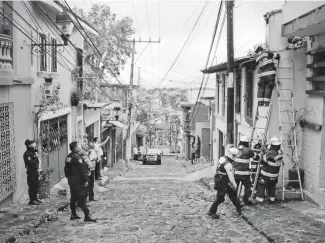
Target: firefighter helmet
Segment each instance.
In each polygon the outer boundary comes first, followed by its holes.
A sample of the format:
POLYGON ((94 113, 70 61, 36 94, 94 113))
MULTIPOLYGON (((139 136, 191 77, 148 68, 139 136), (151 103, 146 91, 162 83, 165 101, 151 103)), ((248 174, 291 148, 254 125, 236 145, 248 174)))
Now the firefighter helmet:
POLYGON ((244 136, 243 135, 240 139, 241 142, 245 142, 249 143, 250 141, 248 137, 244 136))
POLYGON ((277 146, 281 145, 281 142, 279 138, 275 137, 273 137, 270 141, 271 145, 277 146))
POLYGON ((229 156, 234 157, 239 153, 239 150, 237 148, 233 147, 232 147, 230 148, 229 148, 228 152, 229 156))

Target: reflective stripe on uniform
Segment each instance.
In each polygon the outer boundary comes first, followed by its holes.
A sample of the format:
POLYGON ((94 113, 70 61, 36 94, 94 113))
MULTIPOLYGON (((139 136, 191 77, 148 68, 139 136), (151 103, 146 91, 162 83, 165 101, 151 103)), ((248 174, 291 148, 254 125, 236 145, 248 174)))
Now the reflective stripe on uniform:
POLYGON ((277 167, 281 166, 281 163, 279 162, 274 162, 276 163, 269 161, 267 161, 267 165, 268 164, 271 166, 277 167))
POLYGON ((235 171, 235 173, 233 174, 238 175, 251 175, 251 172, 249 171, 235 171))
POLYGON ((263 72, 263 73, 258 74, 259 79, 261 77, 262 77, 270 75, 275 75, 276 73, 275 69, 274 71, 263 72))
POLYGON ((250 167, 250 169, 256 169, 257 167, 257 165, 255 165, 251 164, 250 167))
POLYGON ((256 62, 258 62, 263 58, 267 58, 268 57, 268 53, 265 53, 261 54, 261 55, 257 57, 256 62))
POLYGON ((275 62, 271 59, 270 60, 266 60, 266 61, 260 63, 259 66, 260 67, 262 67, 268 64, 273 63, 275 62))
POLYGON ((218 171, 217 174, 223 175, 227 175, 227 173, 221 172, 218 171))
POLYGON ((273 174, 266 172, 263 170, 261 170, 261 174, 267 177, 273 178, 278 177, 279 174, 277 173, 278 174, 273 174))
POLYGON ((234 161, 234 162, 241 163, 248 163, 251 161, 248 159, 235 158, 234 161))

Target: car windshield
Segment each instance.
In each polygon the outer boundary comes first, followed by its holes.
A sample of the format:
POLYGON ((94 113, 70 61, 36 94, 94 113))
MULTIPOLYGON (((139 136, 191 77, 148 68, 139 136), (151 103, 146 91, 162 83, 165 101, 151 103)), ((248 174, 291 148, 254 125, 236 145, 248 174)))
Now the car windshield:
POLYGON ((148 149, 147 152, 149 154, 156 154, 159 152, 155 149, 148 149))

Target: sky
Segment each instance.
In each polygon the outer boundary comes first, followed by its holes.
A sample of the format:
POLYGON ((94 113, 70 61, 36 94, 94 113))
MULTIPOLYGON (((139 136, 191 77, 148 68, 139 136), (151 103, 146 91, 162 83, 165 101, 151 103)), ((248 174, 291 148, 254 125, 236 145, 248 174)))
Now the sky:
MULTIPOLYGON (((75 1, 68 1, 70 5, 89 10, 92 4, 108 4, 119 19, 128 16, 134 20, 135 34, 135 39, 158 41, 160 38, 160 43, 136 43, 136 47, 134 75, 134 84, 139 84, 145 88, 161 87, 169 87, 190 88, 199 87, 203 76, 200 70, 204 69, 206 64, 218 13, 220 1, 188 0, 173 1, 169 0, 115 0, 79 0, 75 1), (172 68, 172 65, 190 34, 190 37, 179 57, 172 68), (161 79, 166 75, 165 81, 161 79)), ((245 56, 250 48, 251 50, 255 44, 265 42, 265 23, 263 15, 269 11, 281 8, 285 1, 258 1, 236 0, 234 11, 234 39, 235 57, 245 56)), ((227 61, 227 49, 226 22, 221 30, 225 8, 223 8, 214 45, 208 65, 209 66, 227 61), (217 38, 221 38, 216 49, 217 38)), ((126 84, 130 82, 130 72, 131 60, 129 60, 122 71, 119 79, 126 84)), ((212 88, 214 84, 211 78, 206 86, 212 88)))

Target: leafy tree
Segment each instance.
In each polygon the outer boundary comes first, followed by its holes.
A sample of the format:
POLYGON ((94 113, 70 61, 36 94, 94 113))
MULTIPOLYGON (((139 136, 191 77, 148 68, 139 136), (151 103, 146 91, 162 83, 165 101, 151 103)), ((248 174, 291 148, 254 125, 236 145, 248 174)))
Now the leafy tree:
POLYGON ((116 14, 112 13, 111 8, 107 5, 93 4, 89 12, 86 12, 82 9, 76 7, 72 10, 98 31, 99 35, 97 36, 89 34, 90 37, 102 56, 101 57, 91 43, 85 42, 85 58, 92 66, 92 67, 103 74, 112 73, 115 75, 120 75, 120 70, 124 65, 131 54, 132 48, 130 42, 126 41, 128 39, 135 33, 133 26, 133 20, 129 17, 125 17, 121 19, 117 18, 116 14))

